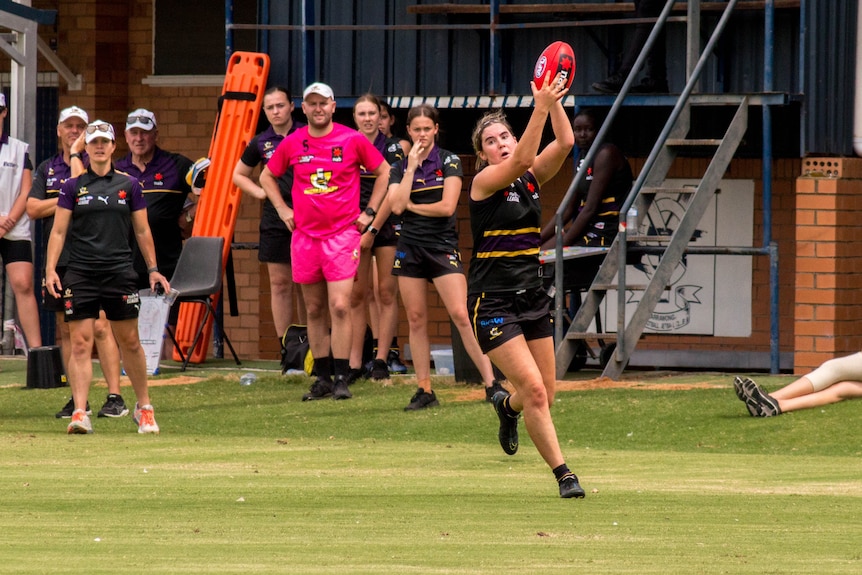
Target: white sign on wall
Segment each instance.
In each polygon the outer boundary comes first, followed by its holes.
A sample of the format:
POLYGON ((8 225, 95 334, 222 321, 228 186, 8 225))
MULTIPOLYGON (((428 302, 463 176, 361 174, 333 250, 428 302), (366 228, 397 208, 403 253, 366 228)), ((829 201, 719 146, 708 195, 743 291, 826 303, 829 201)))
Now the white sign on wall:
MULTIPOLYGON (((645 333, 693 334, 732 337, 746 337, 751 335, 752 277, 752 256, 730 255, 684 255, 646 325, 645 333)), ((704 214, 690 246, 751 247, 753 242, 753 214, 754 180, 721 180, 718 190, 704 214)), ((683 215, 688 194, 663 194, 657 195, 641 225, 641 235, 650 226, 650 235, 658 229, 673 231, 683 215)), ((640 266, 627 266, 626 282, 632 285, 648 283, 659 261, 659 255, 643 256, 640 266)), ((606 331, 616 331, 617 292, 609 289, 603 303, 606 331)), ((631 318, 642 295, 642 290, 629 290, 626 296, 626 317, 631 318)), ((668 179, 663 186, 670 188, 696 187, 698 180, 668 179)))

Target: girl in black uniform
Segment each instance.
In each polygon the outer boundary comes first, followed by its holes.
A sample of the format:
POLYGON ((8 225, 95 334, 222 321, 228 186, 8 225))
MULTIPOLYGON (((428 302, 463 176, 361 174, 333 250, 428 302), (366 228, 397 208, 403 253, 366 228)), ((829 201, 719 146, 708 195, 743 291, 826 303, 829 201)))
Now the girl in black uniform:
MULTIPOLYGON (((602 144, 591 165, 585 167, 583 163, 596 137, 600 124, 596 116, 591 110, 585 109, 576 114, 573 122, 575 142, 578 147, 578 156, 576 160, 576 170, 587 169, 587 174, 576 191, 576 199, 567 206, 562 219, 564 225, 569 222, 563 235, 563 246, 610 246, 617 233, 620 207, 631 189, 633 180, 632 170, 626 157, 617 145, 607 142, 602 144)), ((555 242, 555 223, 552 219, 542 231, 543 249, 553 249, 555 242)))
MULTIPOLYGON (((360 378, 364 373, 362 355, 366 329, 369 302, 376 303, 378 319, 375 332, 378 342, 376 353, 368 373, 375 381, 389 379, 388 358, 391 343, 396 334, 398 319, 397 296, 397 283, 392 271, 397 239, 396 231, 401 219, 392 215, 388 201, 384 199, 370 225, 362 236, 359 266, 350 301, 353 333, 351 342, 349 384, 360 378), (372 277, 375 261, 378 288, 376 302, 369 297, 373 284, 372 277)), ((391 166, 401 161, 405 157, 398 139, 386 137, 380 130, 380 101, 373 94, 365 94, 356 100, 353 110, 354 121, 359 131, 367 137, 391 166)), ((365 210, 368 205, 376 178, 373 173, 363 169, 360 175, 360 210, 365 210)))
POLYGON ((93 429, 85 408, 93 371, 91 358, 96 320, 104 309, 120 349, 124 369, 130 380, 138 400, 133 417, 140 433, 159 433, 148 391, 146 361, 138 333, 138 314, 140 306, 133 252, 128 239, 133 235, 147 266, 149 286, 154 292, 159 284, 165 291, 170 290, 169 282, 159 271, 147 215, 147 205, 138 181, 114 169, 111 159, 116 147, 113 125, 97 119, 86 127, 85 135, 86 149, 90 162, 86 171, 78 177, 66 180, 61 187, 46 256, 46 287, 53 297, 64 299, 65 320, 69 324, 72 349, 68 372, 75 407, 67 432, 71 434, 92 433, 93 429), (66 242, 69 252, 67 267, 62 279, 58 275, 56 265, 66 242))
POLYGON ((487 390, 497 385, 490 361, 481 351, 472 332, 466 307, 466 281, 460 256, 455 214, 462 188, 462 168, 459 156, 436 146, 436 137, 439 129, 437 109, 427 103, 412 107, 407 116, 408 132, 413 141, 413 147, 405 160, 392 166, 388 193, 393 212, 403 216, 393 272, 398 278, 399 291, 408 316, 411 350, 418 388, 405 410, 415 410, 438 405, 436 395, 431 388, 430 371, 430 345, 427 330, 427 284, 432 281, 438 294, 460 334, 466 351, 478 368, 487 390))
POLYGON ((568 90, 556 78, 538 90, 533 82, 534 110, 520 142, 513 136, 511 127, 501 112, 487 113, 473 131, 473 144, 477 155, 479 171, 471 183, 469 201, 474 248, 470 265, 468 307, 476 336, 482 349, 516 388, 511 395, 506 391, 497 392, 491 399, 500 420, 499 439, 504 452, 513 455, 518 449, 518 417, 524 412, 526 428, 540 454, 553 471, 558 482, 561 498, 585 497, 576 475, 569 470, 562 455, 550 411, 555 396, 555 361, 549 298, 544 290, 539 263, 541 216, 539 197, 540 186, 556 175, 573 146, 574 135, 560 100, 568 90), (549 116, 556 139, 537 155, 543 129, 549 116))

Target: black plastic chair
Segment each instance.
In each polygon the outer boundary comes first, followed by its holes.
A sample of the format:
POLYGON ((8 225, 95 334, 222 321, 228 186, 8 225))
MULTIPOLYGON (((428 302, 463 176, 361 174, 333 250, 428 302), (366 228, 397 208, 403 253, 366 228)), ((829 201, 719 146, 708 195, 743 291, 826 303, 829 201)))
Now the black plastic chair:
POLYGON ((206 312, 197 330, 188 354, 184 354, 177 341, 172 328, 168 325, 166 329, 183 363, 181 371, 186 370, 192 352, 197 346, 209 317, 212 316, 238 365, 242 365, 213 306, 213 295, 221 291, 223 272, 223 255, 224 237, 192 236, 186 240, 170 284, 172 289, 178 291, 175 302, 196 303, 206 306, 206 312))

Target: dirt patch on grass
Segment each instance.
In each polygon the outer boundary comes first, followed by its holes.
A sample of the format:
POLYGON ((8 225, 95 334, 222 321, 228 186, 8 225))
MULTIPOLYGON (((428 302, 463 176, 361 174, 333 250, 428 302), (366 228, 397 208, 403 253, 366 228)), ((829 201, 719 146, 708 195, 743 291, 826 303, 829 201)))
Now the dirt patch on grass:
MULTIPOLYGON (((684 383, 664 383, 633 381, 616 381, 603 377, 593 379, 572 381, 564 380, 557 380, 556 385, 557 391, 579 391, 609 389, 632 389, 674 391, 684 391, 696 389, 717 389, 726 387, 725 385, 706 382, 684 383)), ((478 386, 472 386, 455 396, 456 401, 475 401, 485 399, 484 387, 478 386)), ((512 392, 513 388, 511 385, 507 383, 503 385, 512 392)))

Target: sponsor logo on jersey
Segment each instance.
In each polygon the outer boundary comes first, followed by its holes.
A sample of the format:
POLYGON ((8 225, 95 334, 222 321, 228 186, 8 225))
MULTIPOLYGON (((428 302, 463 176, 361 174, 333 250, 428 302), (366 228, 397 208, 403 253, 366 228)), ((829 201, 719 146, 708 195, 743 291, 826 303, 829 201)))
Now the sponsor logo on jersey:
POLYGON ((480 320, 479 325, 482 327, 487 327, 493 325, 501 325, 505 322, 502 317, 497 317, 493 318, 484 320, 480 320))
POLYGON ((332 148, 332 152, 331 161, 335 163, 341 163, 343 160, 343 149, 340 145, 332 148))
POLYGON ((304 193, 308 195, 313 195, 330 193, 338 190, 337 186, 330 186, 329 183, 332 177, 332 171, 326 170, 319 168, 310 178, 310 187, 305 189, 304 193))

